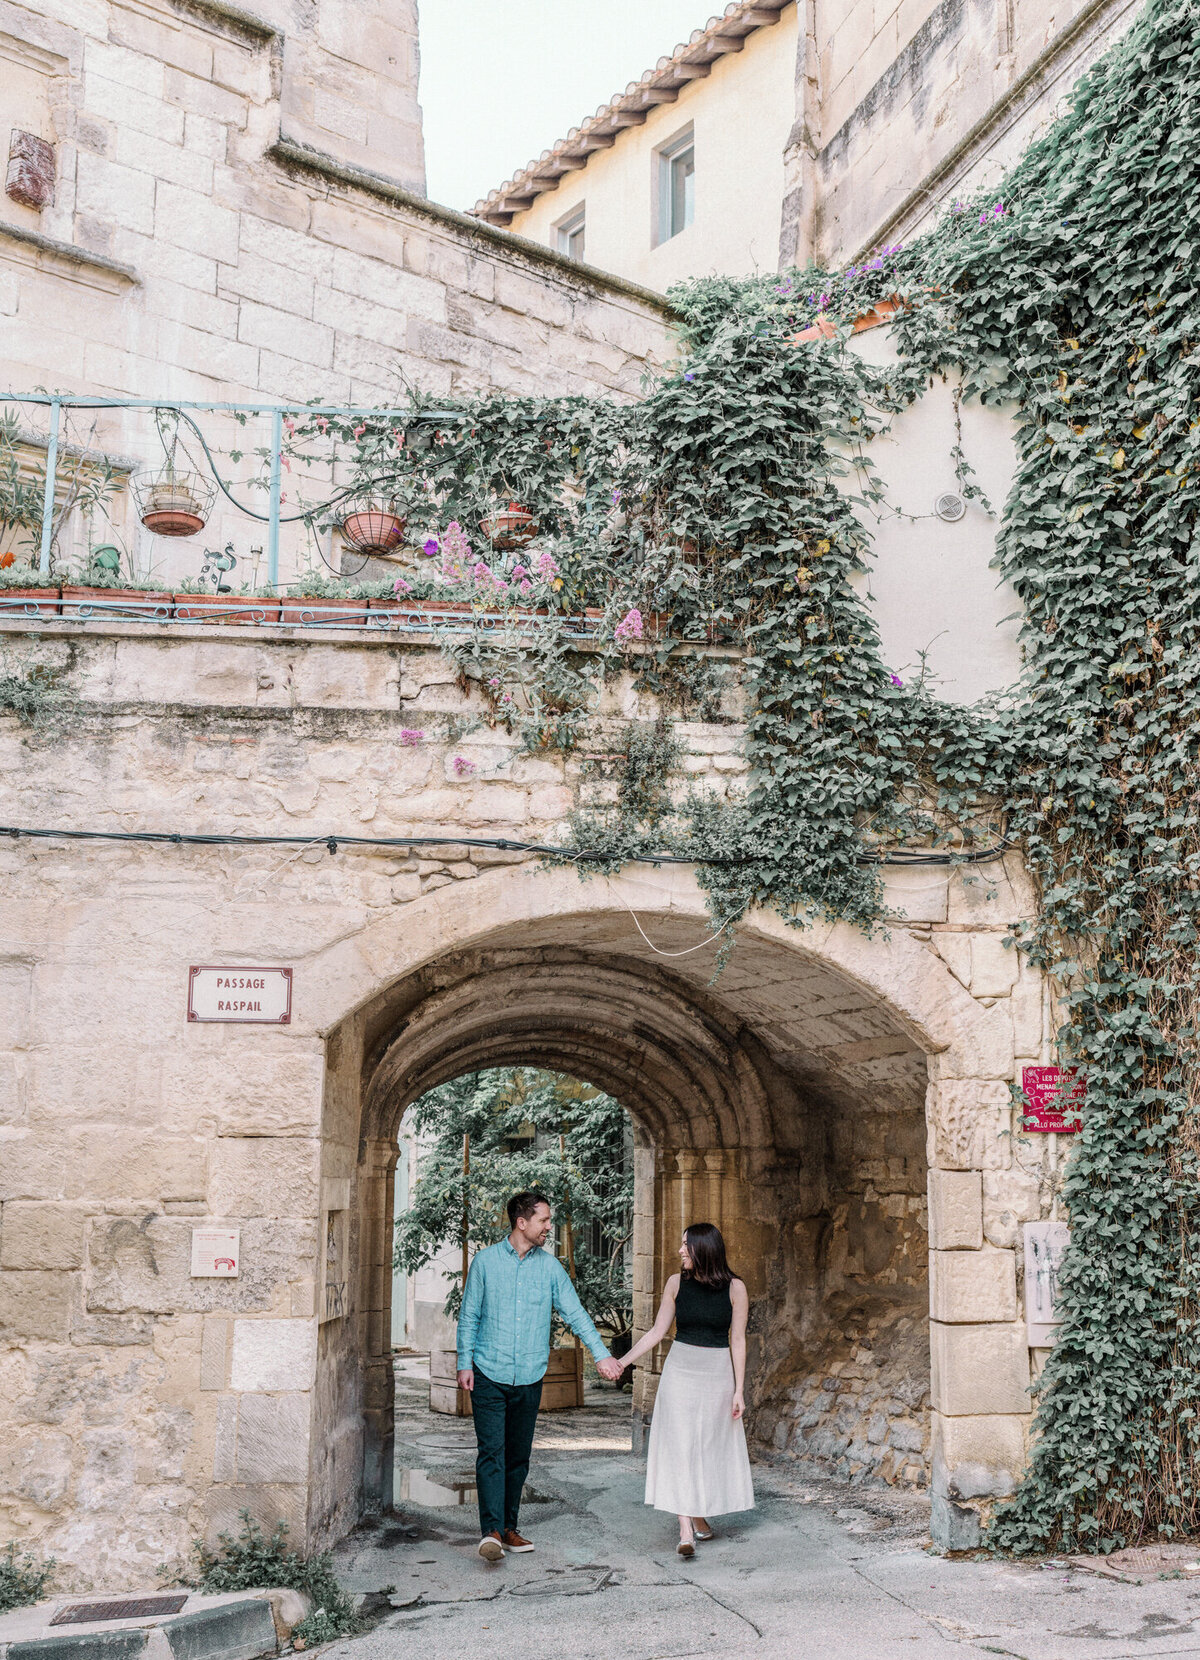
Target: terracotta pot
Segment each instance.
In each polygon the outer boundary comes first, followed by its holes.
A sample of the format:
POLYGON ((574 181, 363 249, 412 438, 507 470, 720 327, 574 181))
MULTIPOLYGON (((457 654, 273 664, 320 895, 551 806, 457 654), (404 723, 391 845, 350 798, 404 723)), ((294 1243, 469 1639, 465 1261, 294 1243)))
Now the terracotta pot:
POLYGON ((349 513, 342 522, 340 528, 343 536, 354 550, 363 554, 380 554, 392 552, 402 544, 406 519, 386 511, 372 508, 349 513))
POLYGON ((369 601, 338 596, 330 597, 299 597, 285 597, 281 602, 280 619, 285 626, 360 626, 368 624, 369 601))
POLYGON ((194 536, 204 529, 206 521, 199 513, 182 508, 150 510, 142 514, 142 524, 154 534, 173 538, 194 536))
POLYGON ((250 624, 273 623, 279 621, 280 601, 273 595, 212 594, 177 594, 173 595, 176 619, 209 624, 250 624))
POLYGON ((23 588, 0 589, 0 618, 16 616, 58 616, 61 609, 61 598, 59 589, 23 588))
POLYGON ((481 528, 494 547, 501 550, 511 550, 525 545, 537 535, 538 523, 533 515, 515 503, 510 503, 508 507, 483 521, 481 528))
POLYGON ((168 620, 172 617, 173 597, 170 592, 109 588, 81 585, 63 585, 61 614, 65 617, 84 618, 93 617, 115 619, 128 618, 168 620))

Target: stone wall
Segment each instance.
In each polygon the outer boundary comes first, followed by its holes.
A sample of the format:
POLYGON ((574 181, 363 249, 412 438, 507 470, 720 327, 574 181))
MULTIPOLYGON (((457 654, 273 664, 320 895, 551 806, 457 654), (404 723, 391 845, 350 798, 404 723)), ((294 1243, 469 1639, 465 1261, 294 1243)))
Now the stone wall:
MULTIPOLYGON (((576 756, 528 755, 491 728, 432 639, 300 630, 21 619, 0 624, 8 667, 58 666, 79 702, 53 740, 0 716, 0 823, 32 827, 301 835, 300 846, 228 847, 6 839, 0 859, 0 1529, 59 1557, 64 1587, 145 1579, 249 1510, 267 1522, 283 1516, 303 1545, 329 1541, 391 1495, 390 1227, 397 1126, 410 1099, 455 1072, 522 1061, 582 1076, 625 1102, 638 1125, 637 1319, 643 1322, 673 1259, 680 1223, 701 1208, 722 1223, 754 1295, 750 1370, 757 1422, 798 1452, 912 1481, 927 1384, 937 1525, 956 1539, 1021 1468, 1030 1361, 1018 1301, 1018 1223, 1049 1208, 1046 1148, 1013 1132, 1010 1082, 1049 1051, 1040 986, 1001 944, 1006 927, 1033 904, 1012 857, 977 879, 940 870, 895 871, 888 894, 908 919, 874 940, 828 923, 800 932, 767 912, 744 922, 732 961, 717 980, 703 898, 690 872, 632 869, 617 881, 546 870, 511 850, 466 846, 456 837, 559 839, 588 755, 613 752, 620 717, 654 718, 625 682, 612 688, 576 756), (190 1025, 184 1016, 190 963, 290 965, 296 994, 290 1026, 190 1025), (235 1282, 190 1277, 190 1230, 201 1222, 240 1227, 244 1268, 235 1282), (921 1098, 927 1087, 925 1153, 930 1169, 932 1383, 923 1369, 921 1098), (345 1311, 332 1313, 319 1292, 331 1216, 347 1262, 345 1311), (329 834, 435 837, 429 849, 327 849, 329 834)), ((733 711, 710 723, 680 723, 680 773, 719 794, 741 787, 740 727, 733 711)), ((654 1373, 641 1372, 638 1410, 650 1408, 654 1373)))
MULTIPOLYGON (((415 5, 334 0, 303 7, 278 0, 263 24, 223 0, 108 0, 84 11, 59 3, 32 11, 0 0, 0 63, 14 61, 12 77, 0 76, 0 131, 31 126, 54 147, 58 177, 53 202, 39 211, 0 197, 0 379, 7 387, 168 400, 324 402, 368 406, 406 404, 411 386, 439 395, 490 388, 541 393, 635 394, 647 365, 669 351, 661 301, 421 199, 415 76, 415 5)), ((138 467, 163 461, 149 414, 112 411, 81 418, 66 436, 138 467)), ((146 536, 122 498, 113 507, 114 528, 132 544, 135 564, 171 581, 198 573, 200 546, 146 536)), ((214 548, 231 539, 242 565, 265 531, 223 504, 211 518, 203 541, 214 548)), ((202 422, 214 448, 253 451, 270 439, 264 421, 243 429, 226 417, 204 416, 202 422)), ((284 526, 281 566, 290 575, 306 548, 300 528, 284 526)), ((243 479, 250 468, 225 460, 227 475, 243 479)))

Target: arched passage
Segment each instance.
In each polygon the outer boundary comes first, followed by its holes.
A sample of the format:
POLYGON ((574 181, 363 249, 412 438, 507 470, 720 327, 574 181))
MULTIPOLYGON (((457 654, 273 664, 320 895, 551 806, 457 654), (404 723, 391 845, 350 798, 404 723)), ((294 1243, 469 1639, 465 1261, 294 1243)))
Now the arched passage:
MULTIPOLYGON (((769 915, 745 924, 731 963, 712 984, 712 948, 683 955, 707 930, 700 894, 685 876, 580 883, 572 872, 505 872, 428 907, 426 930, 376 928, 353 941, 339 987, 372 977, 368 993, 328 1027, 324 1193, 348 1206, 356 1286, 351 1317, 323 1324, 319 1370, 325 1468, 314 1480, 310 1521, 319 1536, 390 1499, 391 1387, 389 1332, 391 1177, 400 1115, 422 1092, 463 1071, 521 1063, 575 1074, 619 1098, 636 1122, 635 1324, 646 1325, 684 1222, 706 1216, 723 1226, 755 1300, 751 1349, 753 1428, 808 1449, 911 1480, 923 1460, 927 1379, 925 1161, 977 1183, 1013 1054, 994 1012, 974 1001, 925 943, 902 931, 872 940, 844 926, 795 931, 769 915), (865 1418, 903 1383, 907 1447, 869 1439, 865 1418), (863 1383, 862 1350, 885 1349, 878 1389, 849 1410, 835 1379, 863 1383), (632 902, 659 951, 648 948, 629 919, 632 902), (856 1379, 836 1363, 855 1354, 856 1379)), ((962 1332, 973 1330, 1011 1355, 1015 1309, 988 1291, 997 1268, 979 1238, 959 1245, 977 1257, 934 1279, 934 1385, 963 1419, 1025 1412, 1022 1394, 973 1396, 963 1385, 962 1332), (974 1297, 974 1273, 991 1277, 974 1297)), ((655 1366, 638 1377, 634 1412, 643 1420, 652 1406, 655 1366)), ((935 1462, 946 1412, 934 1412, 935 1462)))

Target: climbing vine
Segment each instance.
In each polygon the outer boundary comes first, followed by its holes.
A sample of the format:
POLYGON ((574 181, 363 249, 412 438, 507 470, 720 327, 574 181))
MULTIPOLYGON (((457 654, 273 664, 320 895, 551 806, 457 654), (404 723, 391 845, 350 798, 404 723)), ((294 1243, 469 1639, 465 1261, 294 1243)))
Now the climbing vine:
MULTIPOLYGON (((694 676, 698 645, 740 648, 750 784, 733 807, 694 791, 666 806, 648 754, 632 754, 622 804, 576 817, 575 833, 616 863, 636 849, 693 853, 719 923, 766 903, 797 923, 822 914, 872 928, 884 917, 879 856, 940 847, 963 859, 1018 845, 1041 892, 1041 909, 1017 942, 1061 990, 1061 1057, 1085 1068, 1089 1101, 1063 1194, 1073 1235, 1061 1291, 1063 1322, 1041 1384, 1037 1440, 1028 1474, 990 1532, 1000 1549, 1100 1549, 1200 1525, 1200 1216, 1200 1065, 1195 960, 1200 914, 1196 749, 1200 718, 1198 547, 1200 276, 1200 17, 1191 0, 1152 0, 1128 34, 1078 87, 1072 108, 1024 157, 998 191, 952 205, 932 231, 848 270, 695 282, 672 292, 681 337, 678 358, 637 403, 491 397, 470 400, 438 428, 346 430, 366 476, 387 473, 408 510, 430 518, 425 557, 494 619, 456 650, 491 711, 535 746, 568 741, 605 680, 625 665, 668 689, 675 663, 694 676), (871 441, 937 374, 955 378, 962 395, 1014 408, 1020 464, 1000 524, 996 564, 1023 602, 1023 676, 1008 696, 964 709, 937 700, 922 677, 901 685, 850 579, 870 562, 870 514, 887 510, 870 467, 871 441), (478 555, 478 527, 512 499, 537 515, 537 554, 478 555), (847 346, 855 318, 892 304, 897 362, 874 366, 847 346), (580 653, 568 618, 595 609, 601 648, 580 653)), ((953 459, 962 489, 977 489, 960 445, 953 459)))

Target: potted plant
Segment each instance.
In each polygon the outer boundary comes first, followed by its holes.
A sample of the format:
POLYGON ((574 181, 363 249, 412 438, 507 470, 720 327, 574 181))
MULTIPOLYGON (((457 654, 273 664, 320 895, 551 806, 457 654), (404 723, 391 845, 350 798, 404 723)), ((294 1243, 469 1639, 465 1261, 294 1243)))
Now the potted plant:
POLYGON ((108 544, 93 549, 80 581, 63 584, 62 615, 83 620, 94 615, 118 619, 167 620, 172 614, 172 594, 148 579, 124 578, 121 573, 121 550, 114 545, 108 544))
POLYGON ((44 582, 38 571, 26 564, 18 564, 12 551, 0 556, 0 617, 23 616, 56 616, 60 614, 60 589, 57 583, 44 582))
POLYGON ((345 513, 339 523, 339 528, 344 541, 352 550, 365 556, 385 556, 397 552, 403 545, 406 519, 395 511, 395 503, 383 504, 368 502, 355 506, 345 513))
POLYGON ((190 470, 179 470, 171 460, 157 474, 135 486, 134 493, 142 523, 154 534, 167 537, 189 537, 204 529, 215 497, 215 486, 190 470))
POLYGON ((508 503, 506 508, 483 520, 481 528, 494 547, 501 550, 510 550, 524 546, 532 540, 538 531, 538 522, 532 513, 525 509, 519 502, 513 500, 508 503))
POLYGON ((285 626, 361 626, 369 623, 369 604, 366 599, 352 596, 343 584, 318 573, 311 572, 293 586, 293 592, 283 598, 280 604, 280 619, 285 626))

